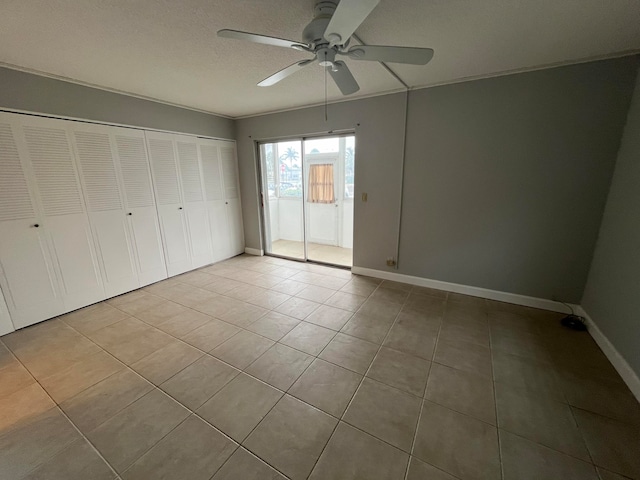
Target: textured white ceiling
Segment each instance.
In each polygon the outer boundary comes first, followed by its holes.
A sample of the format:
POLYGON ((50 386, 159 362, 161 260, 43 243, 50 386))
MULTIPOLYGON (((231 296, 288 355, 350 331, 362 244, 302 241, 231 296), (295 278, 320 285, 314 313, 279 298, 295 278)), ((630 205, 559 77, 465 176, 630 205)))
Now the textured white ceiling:
MULTIPOLYGON (((324 73, 319 65, 310 67, 272 87, 262 89, 255 84, 275 71, 307 56, 302 52, 216 37, 216 31, 224 27, 298 40, 306 24, 313 18, 313 0, 0 0, 0 62, 125 92, 234 117, 318 103, 324 100, 324 73)), ((383 0, 356 33, 368 44, 390 44, 435 48, 435 58, 426 66, 389 65, 413 88, 477 77, 640 50, 640 0, 383 0)), ((362 89, 352 98, 396 90, 401 86, 378 63, 347 61, 362 89)), ((329 101, 343 98, 329 77, 328 84, 329 101)))

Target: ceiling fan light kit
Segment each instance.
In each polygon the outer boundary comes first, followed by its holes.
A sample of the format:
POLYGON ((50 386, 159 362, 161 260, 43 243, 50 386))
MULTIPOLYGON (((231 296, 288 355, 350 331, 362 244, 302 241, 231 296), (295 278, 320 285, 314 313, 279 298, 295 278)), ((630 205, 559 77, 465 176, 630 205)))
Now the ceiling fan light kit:
POLYGON ((357 29, 378 4, 380 0, 348 0, 334 1, 322 0, 317 2, 314 8, 314 18, 303 30, 303 42, 299 42, 252 33, 226 29, 218 31, 219 37, 251 41, 251 42, 293 49, 312 54, 313 58, 299 61, 281 70, 259 82, 258 86, 265 87, 273 85, 302 69, 316 62, 329 73, 343 95, 350 95, 361 89, 345 63, 335 58, 340 55, 352 60, 363 61, 370 61, 424 65, 428 63, 433 56, 433 50, 428 48, 364 45, 357 45, 349 48, 351 38, 357 29))

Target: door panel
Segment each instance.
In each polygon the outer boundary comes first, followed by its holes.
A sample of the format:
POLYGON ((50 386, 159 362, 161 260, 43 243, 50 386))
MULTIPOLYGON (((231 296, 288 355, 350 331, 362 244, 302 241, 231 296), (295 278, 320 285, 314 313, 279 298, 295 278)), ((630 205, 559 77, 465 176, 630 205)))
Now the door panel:
POLYGON ((137 275, 126 218, 122 211, 110 211, 108 212, 96 212, 91 214, 91 222, 96 241, 99 254, 100 263, 102 267, 106 297, 112 297, 137 288, 140 286, 137 275))
POLYGON ((230 229, 230 243, 232 254, 237 255, 244 252, 244 241, 243 228, 241 204, 239 198, 235 199, 231 199, 227 200, 227 215, 230 229))
POLYGON ((230 236, 227 214, 227 206, 223 200, 214 201, 208 202, 207 208, 212 239, 213 253, 215 262, 228 258, 233 255, 233 250, 231 246, 231 234, 230 236))
POLYGON ((152 132, 144 132, 146 136, 157 205, 160 227, 164 248, 164 253, 168 275, 171 276, 191 270, 191 258, 185 220, 183 214, 183 205, 180 191, 178 170, 173 140, 171 135, 152 132))
POLYGON ((64 313, 64 305, 60 294, 57 288, 57 281, 43 228, 34 228, 35 219, 7 221, 0 223, 0 283, 11 314, 12 320, 16 328, 21 328, 37 322, 64 313))
POLYGON ((143 286, 167 278, 167 274, 159 224, 147 154, 145 145, 144 132, 129 129, 117 128, 112 128, 116 148, 117 156, 124 193, 130 236, 135 254, 139 284, 143 286))
POLYGON ((131 209, 132 216, 127 216, 132 234, 133 244, 136 251, 138 262, 138 272, 139 282, 141 286, 147 285, 161 280, 167 278, 167 274, 164 258, 157 212, 155 207, 143 207, 139 208, 131 209))
POLYGON ((63 292, 65 308, 71 310, 102 300, 105 296, 101 280, 89 222, 84 214, 53 217, 47 219, 46 229, 49 236, 61 276, 61 287, 63 292))

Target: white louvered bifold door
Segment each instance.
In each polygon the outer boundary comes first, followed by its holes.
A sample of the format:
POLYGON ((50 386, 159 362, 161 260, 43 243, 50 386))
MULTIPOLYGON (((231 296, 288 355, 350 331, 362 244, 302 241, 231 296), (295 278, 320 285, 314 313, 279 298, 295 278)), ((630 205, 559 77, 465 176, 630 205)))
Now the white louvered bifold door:
POLYGON ((192 268, 197 268, 212 263, 213 259, 209 226, 209 222, 205 200, 205 193, 203 188, 202 175, 196 138, 192 137, 174 135, 176 147, 184 202, 184 209, 191 255, 192 268))
POLYGON ((119 176, 115 160, 115 151, 110 135, 110 127, 106 126, 74 122, 69 125, 69 131, 74 148, 82 186, 102 274, 106 297, 112 297, 140 287, 127 218, 119 182, 119 176))
POLYGON ((42 217, 37 210, 29 180, 29 166, 25 160, 24 143, 20 138, 18 120, 22 117, 12 114, 0 113, 0 284, 15 328, 21 328, 60 314, 64 312, 64 304, 60 293, 42 217))
POLYGON ((168 275, 172 276, 191 270, 191 258, 185 221, 183 213, 183 202, 180 189, 180 181, 178 173, 177 157, 173 135, 147 131, 145 134, 151 168, 158 214, 168 275))
POLYGON ((104 299, 104 289, 88 217, 85 210, 85 206, 67 129, 68 122, 58 120, 26 116, 20 116, 21 136, 30 168, 38 202, 38 206, 43 216, 42 223, 49 240, 60 284, 65 310, 69 311, 104 299))
POLYGON ((219 261, 233 256, 231 244, 231 235, 227 213, 227 208, 224 196, 224 188, 222 178, 222 169, 218 142, 213 140, 199 139, 198 144, 202 166, 206 203, 212 242, 214 261, 219 261))
POLYGON ((110 127, 112 142, 115 146, 121 177, 121 188, 124 193, 124 199, 132 242, 138 271, 138 279, 141 286, 150 284, 166 278, 167 274, 158 218, 145 142, 144 131, 124 128, 110 127))
POLYGON ((225 195, 225 200, 227 207, 227 215, 229 220, 232 255, 236 255, 244 252, 244 234, 241 205, 236 150, 235 143, 226 141, 219 142, 225 195))

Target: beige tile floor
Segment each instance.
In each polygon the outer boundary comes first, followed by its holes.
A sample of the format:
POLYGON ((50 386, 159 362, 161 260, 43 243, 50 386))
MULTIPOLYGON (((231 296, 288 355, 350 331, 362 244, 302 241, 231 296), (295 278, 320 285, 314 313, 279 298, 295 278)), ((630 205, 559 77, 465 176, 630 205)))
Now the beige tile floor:
POLYGON ((177 479, 202 480, 293 479, 440 480, 507 479, 617 480, 640 477, 640 407, 589 335, 565 330, 558 325, 559 314, 352 275, 343 270, 264 257, 240 256, 145 288, 2 337, 0 347, 0 479, 177 479))
MULTIPOLYGON (((308 259, 315 261, 335 265, 352 267, 352 249, 335 246, 319 244, 308 242, 308 259)), ((304 246, 303 242, 292 241, 288 240, 278 240, 272 243, 272 254, 295 258, 304 258, 304 246)))

